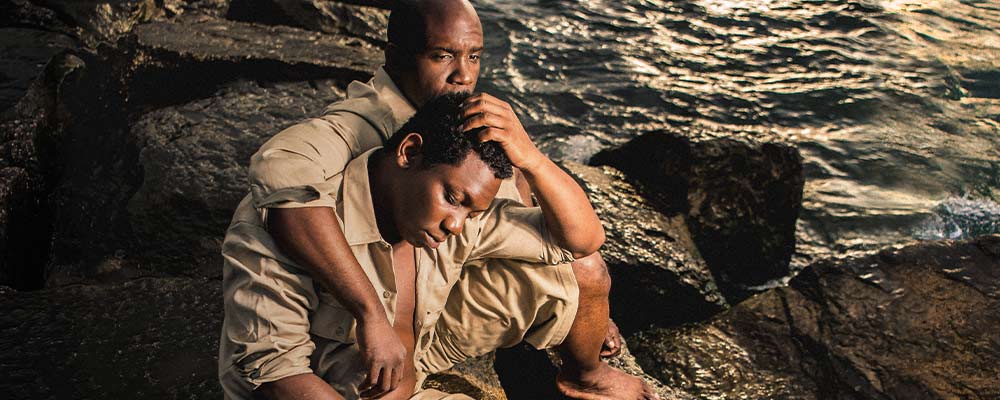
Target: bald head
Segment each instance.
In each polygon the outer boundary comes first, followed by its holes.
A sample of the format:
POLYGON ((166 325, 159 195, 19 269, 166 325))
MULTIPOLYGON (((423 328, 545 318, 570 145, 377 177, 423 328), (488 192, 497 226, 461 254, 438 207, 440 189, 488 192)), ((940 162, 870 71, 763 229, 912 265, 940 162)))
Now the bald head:
POLYGON ((395 2, 391 11, 388 26, 388 42, 393 45, 399 50, 409 53, 416 53, 426 49, 428 32, 428 28, 434 29, 446 25, 462 24, 467 25, 473 24, 478 26, 481 33, 481 25, 477 14, 471 3, 467 0, 400 0, 395 2))

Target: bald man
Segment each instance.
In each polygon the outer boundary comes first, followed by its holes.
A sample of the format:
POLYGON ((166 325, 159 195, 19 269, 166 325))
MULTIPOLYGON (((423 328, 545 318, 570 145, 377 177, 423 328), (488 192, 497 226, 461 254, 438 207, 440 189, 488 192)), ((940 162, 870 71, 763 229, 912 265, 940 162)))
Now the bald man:
MULTIPOLYGON (((489 308, 476 302, 483 296, 510 303, 491 306, 502 320, 504 307, 523 307, 520 297, 501 292, 496 281, 533 281, 532 289, 556 288, 542 297, 549 303, 529 304, 528 308, 564 310, 547 321, 533 321, 521 338, 498 334, 494 344, 451 342, 454 351, 431 346, 443 355, 415 354, 413 342, 421 338, 405 338, 393 331, 401 316, 390 322, 387 310, 395 311, 403 298, 412 298, 413 282, 396 285, 395 291, 378 291, 351 249, 352 226, 346 222, 343 228, 323 185, 343 172, 348 162, 387 140, 429 99, 452 92, 471 92, 476 86, 483 43, 482 25, 468 1, 398 1, 390 16, 386 63, 368 83, 354 82, 348 87, 348 98, 328 107, 324 115, 288 128, 271 139, 253 156, 250 169, 251 199, 266 225, 266 240, 272 241, 281 254, 270 258, 223 246, 227 272, 238 262, 298 272, 297 279, 310 282, 333 298, 284 293, 278 307, 293 311, 282 322, 269 319, 271 311, 247 306, 229 272, 225 273, 226 316, 220 345, 219 374, 229 399, 249 393, 274 399, 375 397, 408 399, 416 391, 423 376, 451 367, 455 362, 524 340, 540 348, 556 346, 565 361, 555 383, 560 391, 572 399, 641 399, 653 396, 643 382, 599 361, 603 344, 607 353, 617 353, 617 329, 609 328, 608 301, 610 278, 599 254, 582 256, 572 262, 553 267, 558 285, 527 274, 534 269, 519 262, 497 259, 465 264, 459 286, 472 296, 450 298, 436 329, 440 332, 461 329, 460 315, 449 315, 449 310, 489 308), (348 390, 337 391, 317 374, 313 353, 319 341, 355 346, 364 376, 356 394, 348 390), (332 326, 316 319, 331 313, 330 309, 344 309, 354 318, 350 326, 332 326), (304 332, 313 339, 302 343, 286 341, 276 327, 304 332), (405 376, 418 376, 417 387, 403 381, 405 376), (247 315, 247 309, 256 310, 256 315, 247 315)), ((479 93, 463 103, 464 129, 485 129, 528 137, 509 104, 489 95, 479 93)), ((529 203, 531 188, 523 179, 504 179, 496 197, 529 203)), ((499 321, 488 333, 506 328, 510 321, 499 321)))

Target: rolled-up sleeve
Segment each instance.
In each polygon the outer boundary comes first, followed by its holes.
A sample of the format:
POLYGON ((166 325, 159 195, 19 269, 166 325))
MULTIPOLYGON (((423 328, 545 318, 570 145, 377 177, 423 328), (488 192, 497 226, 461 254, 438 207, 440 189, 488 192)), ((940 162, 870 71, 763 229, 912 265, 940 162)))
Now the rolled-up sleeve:
POLYGON ((485 213, 477 218, 480 228, 477 242, 470 254, 469 260, 488 258, 505 258, 556 265, 574 261, 573 253, 557 245, 545 223, 540 207, 526 207, 515 201, 504 199, 497 199, 485 213))
POLYGON ((335 207, 335 202, 329 197, 326 182, 329 178, 342 172, 351 159, 373 147, 381 144, 381 140, 362 118, 352 113, 343 112, 335 115, 311 119, 283 130, 267 142, 252 156, 249 169, 249 181, 254 207, 259 208, 288 208, 324 206, 335 207))

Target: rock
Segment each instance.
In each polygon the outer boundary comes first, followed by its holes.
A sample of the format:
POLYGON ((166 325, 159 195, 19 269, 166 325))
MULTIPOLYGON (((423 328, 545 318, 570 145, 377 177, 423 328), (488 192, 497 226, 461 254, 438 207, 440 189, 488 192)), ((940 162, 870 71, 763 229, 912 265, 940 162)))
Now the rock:
POLYGON ((42 271, 44 257, 48 247, 47 238, 32 234, 39 229, 33 229, 32 224, 48 221, 39 221, 40 205, 44 193, 40 193, 42 186, 30 172, 23 168, 15 167, 1 167, 0 172, 0 284, 25 289, 36 289, 41 287, 43 282, 42 271))
MULTIPOLYGON (((567 399, 556 390, 554 382, 561 361, 555 350, 539 351, 524 343, 509 349, 501 349, 496 352, 496 368, 507 398, 514 400, 541 399, 567 399)), ((663 384, 655 378, 645 373, 629 350, 628 344, 623 339, 621 353, 615 357, 602 359, 612 366, 644 380, 662 400, 685 400, 694 398, 686 393, 663 384)))
MULTIPOLYGON (((86 281, 99 275, 116 279, 130 276, 127 267, 142 265, 142 274, 218 274, 217 249, 214 242, 203 238, 222 236, 215 217, 192 221, 195 227, 216 227, 203 235, 192 228, 185 244, 196 243, 190 257, 198 266, 186 261, 171 267, 161 256, 180 252, 171 242, 145 262, 134 257, 146 250, 142 223, 133 226, 129 209, 142 210, 129 205, 146 177, 140 157, 146 139, 133 130, 134 123, 152 110, 169 108, 214 96, 227 83, 242 80, 258 82, 264 87, 283 87, 285 81, 324 81, 320 85, 343 87, 352 79, 366 80, 380 63, 381 54, 355 40, 349 40, 287 27, 271 27, 209 19, 193 21, 182 19, 175 23, 160 21, 138 26, 114 48, 102 47, 98 54, 84 54, 89 71, 62 94, 72 121, 62 153, 66 172, 53 190, 54 227, 47 285, 86 281), (165 266, 165 270, 156 272, 156 266, 165 266), (211 252, 211 258, 200 257, 211 252)), ((272 103, 246 103, 246 107, 237 107, 235 98, 217 102, 218 109, 210 110, 210 100, 191 110, 193 119, 185 121, 195 127, 216 114, 230 115, 234 120, 220 123, 219 128, 248 127, 274 129, 270 134, 318 109, 289 99, 287 93, 272 103), (221 107, 236 107, 245 114, 238 115, 226 113, 221 107)), ((224 155, 199 153, 203 163, 190 168, 217 166, 236 159, 224 155)), ((329 97, 302 85, 296 93, 313 99, 320 108, 329 97)), ((206 192, 189 205, 200 205, 199 200, 216 199, 216 194, 206 192)), ((192 213, 201 216, 217 212, 215 208, 192 213)), ((246 94, 258 101, 264 94, 246 94)), ((228 188, 230 180, 213 187, 228 188)), ((219 136, 218 151, 226 146, 219 136)), ((202 175, 220 178, 207 170, 202 175)), ((167 138, 178 133, 164 133, 167 138)))
POLYGON ((358 40, 281 26, 265 26, 215 19, 187 20, 182 18, 179 22, 158 21, 138 26, 122 45, 127 54, 114 55, 133 66, 120 66, 128 76, 127 100, 137 106, 157 106, 177 104, 208 96, 215 92, 221 84, 241 79, 271 82, 323 79, 338 79, 343 87, 352 80, 367 80, 382 63, 381 51, 358 40), (182 82, 177 85, 164 85, 163 82, 182 82))
POLYGON ((62 52, 76 47, 75 41, 70 37, 64 34, 42 30, 21 28, 0 28, 0 52, 4 55, 0 60, 0 74, 3 78, 0 82, 0 112, 5 111, 14 106, 27 92, 29 87, 42 72, 45 66, 52 57, 62 52))
POLYGON ((151 20, 162 13, 155 0, 40 0, 35 3, 52 11, 60 21, 66 22, 74 31, 76 35, 93 48, 102 43, 112 43, 132 29, 137 24, 151 20))
POLYGON ((5 27, 17 27, 34 29, 39 28, 49 31, 63 33, 70 33, 74 30, 61 20, 53 10, 40 6, 28 0, 7 0, 0 3, 0 26, 5 27))
POLYGON ((639 334, 634 348, 641 366, 666 384, 704 398, 795 398, 810 399, 839 398, 938 399, 945 398, 991 399, 998 396, 997 377, 1000 373, 1000 335, 995 328, 1000 325, 1000 236, 996 235, 965 241, 922 242, 903 248, 889 248, 877 254, 850 260, 825 260, 812 265, 791 281, 789 286, 759 294, 706 323, 674 330, 656 329, 639 334))
POLYGON ((174 18, 183 15, 187 18, 194 17, 207 17, 224 18, 228 11, 230 0, 163 0, 163 7, 168 18, 174 18))
MULTIPOLYGON (((307 117, 319 115, 325 105, 342 97, 344 93, 334 87, 338 82, 327 80, 267 85, 239 81, 222 90, 213 97, 178 106, 163 108, 141 116, 133 125, 127 136, 135 140, 136 156, 129 169, 141 174, 132 181, 115 183, 126 186, 117 190, 114 195, 89 192, 104 199, 105 203, 88 211, 90 219, 63 226, 59 237, 69 236, 69 229, 82 230, 71 243, 68 238, 57 241, 53 253, 64 257, 56 260, 49 283, 54 285, 103 274, 107 277, 156 274, 220 276, 222 261, 219 252, 221 242, 236 205, 248 192, 246 170, 250 157, 270 136, 307 117), (118 226, 113 230, 83 230, 80 225, 88 222, 95 224, 104 223, 118 226), (87 261, 85 265, 73 264, 69 257, 75 254, 87 261), (73 245, 82 247, 80 252, 74 251, 73 245)), ((92 188, 66 183, 67 196, 84 197, 92 188)), ((83 176, 73 176, 73 182, 92 182, 83 176)))
POLYGON ((681 136, 657 131, 640 136, 617 149, 603 151, 591 158, 592 165, 610 165, 624 172, 659 211, 668 216, 682 216, 701 255, 712 271, 721 290, 732 303, 742 300, 770 281, 789 275, 789 262, 795 249, 795 228, 800 209, 804 182, 801 157, 795 148, 777 143, 750 143, 729 139, 718 139, 696 142, 681 136))
POLYGON ((107 286, 83 285, 29 292, 0 292, 0 345, 5 349, 0 355, 0 365, 4 365, 4 379, 0 380, 0 390, 17 398, 163 398, 168 399, 221 398, 222 394, 216 378, 218 340, 223 316, 221 286, 218 280, 148 278, 107 286))
POLYGON ((387 40, 386 32, 389 12, 384 9, 373 7, 348 4, 325 0, 234 0, 229 7, 227 18, 238 21, 253 22, 271 25, 286 25, 310 30, 358 37, 383 48, 387 40))
POLYGON ((169 260, 164 266, 173 265, 189 268, 193 265, 206 268, 204 275, 220 275, 222 262, 219 252, 222 239, 236 206, 249 191, 246 171, 251 155, 269 138, 283 129, 310 116, 320 115, 324 106, 345 96, 331 81, 278 84, 272 87, 263 87, 247 82, 239 82, 220 92, 216 97, 155 111, 144 116, 133 126, 132 133, 139 141, 139 160, 143 173, 142 184, 128 202, 127 215, 140 246, 146 250, 143 260, 151 263, 154 254, 169 260))
POLYGON ((44 270, 50 246, 52 228, 51 207, 48 196, 58 177, 59 165, 59 147, 64 119, 56 100, 67 76, 82 68, 80 59, 70 54, 58 54, 48 62, 14 107, 8 109, 0 119, 0 284, 26 290, 42 288, 44 280, 44 270))
POLYGON ((650 325, 671 326, 705 319, 724 309, 728 305, 716 286, 715 281, 691 238, 682 215, 669 217, 654 209, 651 203, 637 193, 636 189, 621 172, 609 167, 591 167, 566 161, 562 167, 578 181, 588 196, 603 224, 607 240, 600 251, 609 268, 612 277, 611 308, 612 317, 626 335, 650 325))
POLYGON ((508 398, 493 368, 494 362, 494 353, 489 353, 485 355, 468 359, 447 370, 429 376, 424 384, 424 388, 436 389, 448 393, 463 393, 478 400, 507 400, 508 398))

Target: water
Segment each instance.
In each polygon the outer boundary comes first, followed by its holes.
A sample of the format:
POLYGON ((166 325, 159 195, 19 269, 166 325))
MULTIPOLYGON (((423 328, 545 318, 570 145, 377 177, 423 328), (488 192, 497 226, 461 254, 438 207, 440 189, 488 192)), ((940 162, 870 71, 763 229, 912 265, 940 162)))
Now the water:
POLYGON ((552 157, 585 162, 593 153, 651 130, 675 131, 696 139, 729 137, 790 143, 802 151, 807 180, 795 263, 802 265, 819 256, 863 251, 915 239, 959 237, 998 231, 996 203, 1000 198, 1000 39, 1000 1, 807 1, 801 0, 703 1, 493 1, 476 4, 485 26, 487 51, 480 88, 510 101, 542 149, 552 157), (978 210, 961 219, 962 210, 978 210))

